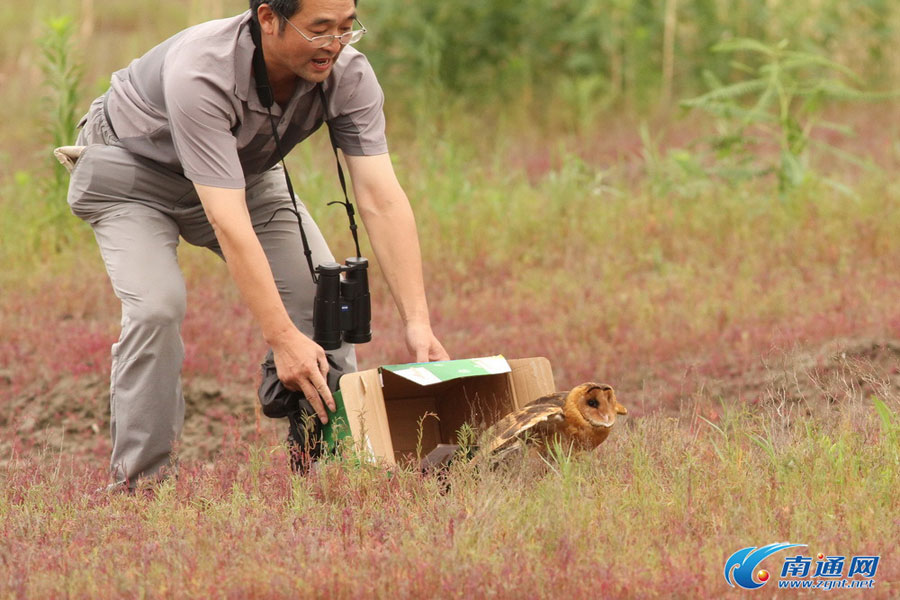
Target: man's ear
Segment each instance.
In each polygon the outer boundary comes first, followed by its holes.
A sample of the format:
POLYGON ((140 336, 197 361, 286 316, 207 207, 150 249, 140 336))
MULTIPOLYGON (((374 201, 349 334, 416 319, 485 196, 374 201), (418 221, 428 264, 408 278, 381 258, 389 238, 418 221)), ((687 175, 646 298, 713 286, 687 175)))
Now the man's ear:
POLYGON ((275 35, 280 32, 281 25, 280 18, 276 12, 271 8, 269 4, 263 3, 257 9, 257 17, 261 31, 267 35, 275 35))

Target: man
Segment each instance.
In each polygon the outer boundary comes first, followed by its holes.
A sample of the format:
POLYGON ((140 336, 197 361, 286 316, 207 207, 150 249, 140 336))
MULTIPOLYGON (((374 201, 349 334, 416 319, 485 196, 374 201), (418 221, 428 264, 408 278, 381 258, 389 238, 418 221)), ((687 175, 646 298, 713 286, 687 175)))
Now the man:
MULTIPOLYGON (((87 146, 73 169, 68 197, 73 213, 91 223, 113 287, 122 304, 122 333, 112 350, 111 390, 112 484, 133 486, 140 478, 158 476, 169 467, 172 445, 180 435, 185 410, 179 377, 184 354, 179 328, 185 312, 185 287, 174 253, 179 239, 210 248, 225 259, 231 275, 271 349, 278 378, 289 389, 301 392, 324 424, 335 405, 331 394, 340 374, 357 369, 352 345, 327 353, 311 339, 314 285, 304 258, 295 216, 281 208, 292 207, 266 109, 256 91, 260 74, 253 69, 252 18, 258 23, 261 49, 274 100, 270 109, 285 152, 319 128, 325 115, 317 85, 323 86, 335 142, 343 151, 362 219, 405 326, 407 348, 415 361, 445 360, 449 357, 431 330, 424 289, 418 239, 411 207, 393 172, 384 134, 383 95, 366 57, 346 45, 362 36, 354 0, 250 0, 250 11, 236 17, 205 23, 182 31, 113 75, 109 92, 94 102, 82 122, 77 144, 87 146)), ((323 238, 302 204, 297 204, 315 265, 334 260, 323 238)))

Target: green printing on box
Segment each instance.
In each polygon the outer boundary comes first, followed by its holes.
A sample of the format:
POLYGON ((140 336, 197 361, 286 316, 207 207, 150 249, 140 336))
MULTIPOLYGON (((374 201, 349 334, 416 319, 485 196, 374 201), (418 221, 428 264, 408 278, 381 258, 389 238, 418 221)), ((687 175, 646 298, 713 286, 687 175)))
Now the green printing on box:
POLYGON ((401 376, 420 385, 431 385, 464 377, 468 377, 506 373, 510 371, 509 365, 502 355, 472 359, 464 359, 438 362, 405 364, 399 365, 388 365, 380 368, 401 376))
POLYGON ((339 390, 332 394, 335 402, 336 411, 329 414, 329 421, 322 426, 322 436, 328 450, 333 452, 343 438, 352 438, 352 433, 348 423, 347 414, 341 391, 339 390))

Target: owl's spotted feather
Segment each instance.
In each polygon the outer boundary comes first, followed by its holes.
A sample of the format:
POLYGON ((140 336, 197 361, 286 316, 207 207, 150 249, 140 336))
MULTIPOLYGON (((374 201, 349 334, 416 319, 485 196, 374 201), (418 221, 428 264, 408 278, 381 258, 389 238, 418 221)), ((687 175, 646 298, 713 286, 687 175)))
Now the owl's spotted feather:
POLYGON ((503 418, 486 431, 476 460, 495 459, 515 450, 530 442, 535 442, 543 452, 558 438, 566 445, 570 443, 581 449, 592 449, 602 443, 608 436, 617 416, 627 414, 627 410, 617 401, 614 390, 608 385, 589 382, 580 385, 568 392, 559 392, 537 399, 503 418))

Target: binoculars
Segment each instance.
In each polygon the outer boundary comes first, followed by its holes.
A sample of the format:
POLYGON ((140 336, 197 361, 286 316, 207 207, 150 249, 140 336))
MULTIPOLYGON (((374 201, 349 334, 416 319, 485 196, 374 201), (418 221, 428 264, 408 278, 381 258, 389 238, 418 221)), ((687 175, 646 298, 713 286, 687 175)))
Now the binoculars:
POLYGON ((327 262, 318 266, 315 271, 318 275, 313 315, 314 329, 314 341, 326 350, 333 350, 340 347, 342 341, 355 344, 370 342, 372 338, 370 326, 371 318, 371 307, 367 273, 368 261, 365 257, 348 257, 343 265, 333 262, 327 262))

